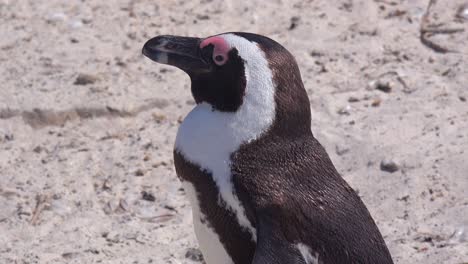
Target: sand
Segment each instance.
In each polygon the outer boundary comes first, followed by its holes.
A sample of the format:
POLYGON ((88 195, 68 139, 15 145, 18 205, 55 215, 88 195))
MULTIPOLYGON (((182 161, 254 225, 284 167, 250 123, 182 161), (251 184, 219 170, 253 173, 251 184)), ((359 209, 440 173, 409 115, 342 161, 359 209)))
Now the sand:
POLYGON ((190 206, 173 169, 172 150, 178 124, 195 104, 190 94, 188 77, 177 69, 156 64, 141 55, 141 47, 148 38, 161 34, 171 34, 204 37, 227 31, 249 31, 269 36, 284 45, 297 59, 310 99, 313 120, 312 131, 326 148, 338 170, 359 193, 379 226, 396 263, 468 263, 468 11, 459 8, 467 1, 436 1, 427 14, 428 0, 379 0, 316 0, 228 1, 204 0, 190 1, 108 0, 66 1, 0 0, 0 263, 200 263, 198 247, 193 230, 190 206))

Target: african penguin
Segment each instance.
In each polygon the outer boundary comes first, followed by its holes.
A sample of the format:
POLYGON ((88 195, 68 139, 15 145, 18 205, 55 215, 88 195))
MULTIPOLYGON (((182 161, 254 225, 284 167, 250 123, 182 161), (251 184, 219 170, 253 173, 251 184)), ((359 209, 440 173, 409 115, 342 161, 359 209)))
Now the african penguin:
POLYGON ((282 46, 269 38, 255 34, 234 32, 212 36, 205 39, 163 35, 150 40, 143 46, 143 54, 157 62, 175 66, 186 72, 191 80, 191 89, 196 105, 183 121, 177 133, 174 151, 175 169, 191 201, 195 231, 203 255, 207 264, 274 264, 393 263, 390 254, 376 225, 360 198, 338 173, 324 149, 311 133, 311 117, 309 100, 303 85, 297 64, 293 56, 282 46))

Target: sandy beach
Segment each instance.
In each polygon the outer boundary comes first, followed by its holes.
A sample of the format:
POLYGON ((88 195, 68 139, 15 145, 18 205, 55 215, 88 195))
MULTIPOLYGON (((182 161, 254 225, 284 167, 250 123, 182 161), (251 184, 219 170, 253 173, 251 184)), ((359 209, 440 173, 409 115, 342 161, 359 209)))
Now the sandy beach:
POLYGON ((194 0, 163 1, 153 0, 74 0, 66 1, 0 0, 0 171, 0 263, 157 263, 188 264, 203 263, 193 230, 191 208, 174 170, 172 152, 177 128, 184 117, 194 106, 188 77, 178 69, 154 63, 141 54, 141 48, 148 38, 163 34, 205 37, 224 32, 241 31, 262 34, 278 41, 296 57, 310 100, 312 111, 312 131, 326 149, 339 172, 360 195, 377 223, 396 263, 461 264, 468 262, 468 2, 464 0, 437 1, 421 0, 304 0, 240 1, 194 0))

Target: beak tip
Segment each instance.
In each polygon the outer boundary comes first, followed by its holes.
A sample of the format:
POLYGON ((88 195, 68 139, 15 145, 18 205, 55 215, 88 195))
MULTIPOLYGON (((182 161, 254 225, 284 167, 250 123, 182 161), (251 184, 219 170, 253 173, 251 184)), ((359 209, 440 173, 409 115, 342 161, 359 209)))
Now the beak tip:
POLYGON ((142 49, 142 54, 147 57, 153 60, 157 57, 158 51, 157 53, 157 49, 153 48, 154 47, 150 42, 151 40, 145 43, 142 49))
POLYGON ((146 44, 145 44, 142 49, 141 51, 144 56, 149 57, 148 54, 147 48, 146 44))

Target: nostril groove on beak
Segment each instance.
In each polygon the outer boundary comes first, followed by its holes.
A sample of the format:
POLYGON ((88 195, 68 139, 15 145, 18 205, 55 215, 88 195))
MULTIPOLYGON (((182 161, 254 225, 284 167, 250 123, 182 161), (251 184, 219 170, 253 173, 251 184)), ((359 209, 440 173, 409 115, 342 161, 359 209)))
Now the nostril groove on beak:
POLYGON ((170 49, 177 49, 177 44, 173 43, 167 43, 165 46, 165 48, 170 49))

